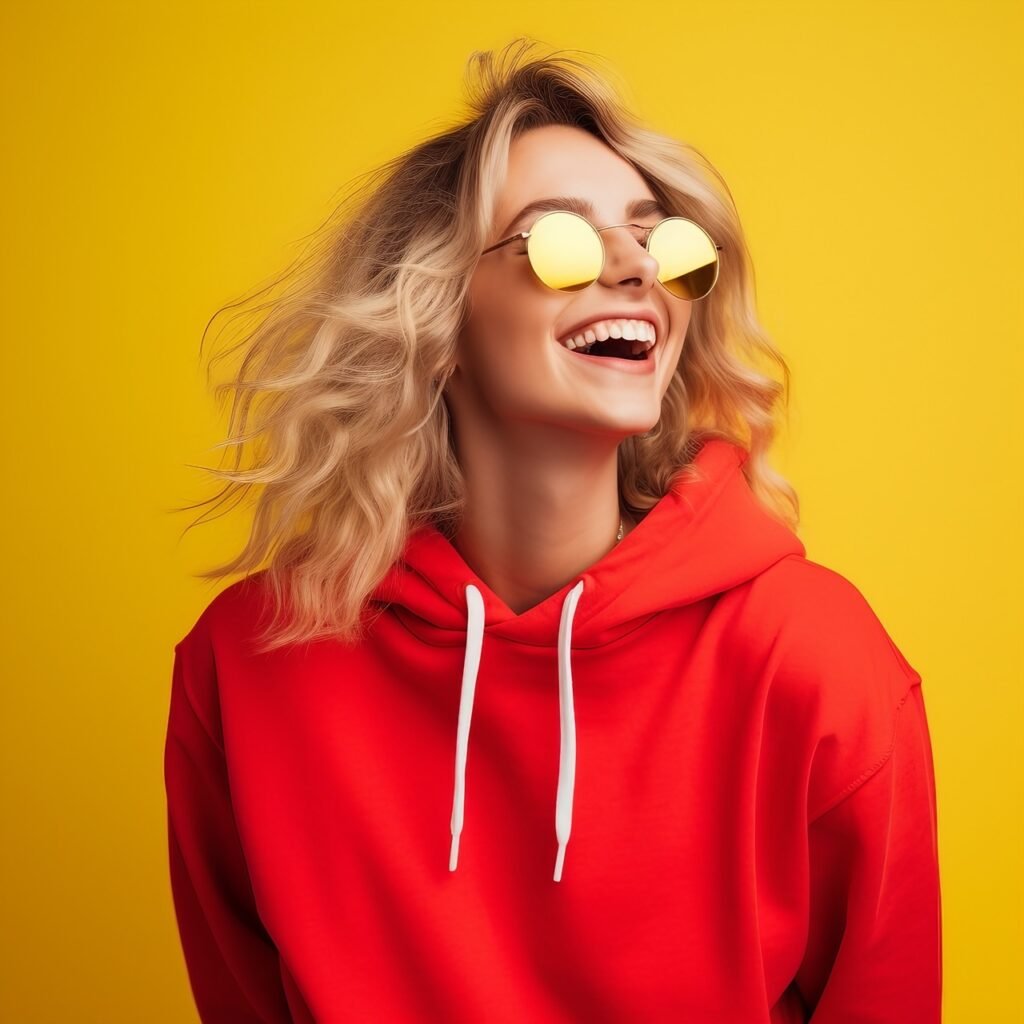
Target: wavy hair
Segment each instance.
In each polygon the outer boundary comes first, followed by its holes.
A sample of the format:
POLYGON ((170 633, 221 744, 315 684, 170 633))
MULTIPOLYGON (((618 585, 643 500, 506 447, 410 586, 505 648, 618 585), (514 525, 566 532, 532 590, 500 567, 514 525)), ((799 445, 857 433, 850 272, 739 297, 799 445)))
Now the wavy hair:
POLYGON ((324 638, 358 642, 373 591, 401 556, 410 533, 430 522, 451 538, 464 511, 464 480, 453 449, 443 387, 455 364, 457 340, 465 318, 470 278, 489 233, 512 140, 532 128, 553 124, 575 125, 593 134, 636 168, 669 212, 694 219, 723 247, 718 281, 709 296, 693 304, 686 342, 653 431, 623 440, 617 456, 622 510, 643 513, 665 496, 679 471, 697 472, 690 462, 709 436, 738 442, 750 453, 742 468, 754 495, 768 512, 795 530, 800 516, 795 489, 766 462, 779 412, 788 408, 789 368, 756 317, 752 264, 732 198, 723 177, 697 149, 639 124, 610 83, 613 75, 563 50, 537 56, 535 41, 522 35, 497 52, 474 52, 468 60, 468 117, 364 175, 311 236, 302 256, 250 299, 223 307, 209 320, 236 308, 228 323, 241 322, 241 339, 210 364, 241 350, 242 358, 231 379, 215 387, 217 399, 232 395, 228 438, 214 448, 234 447, 234 468, 197 467, 227 482, 213 497, 175 511, 239 502, 258 484, 250 535, 238 557, 195 576, 211 580, 265 568, 275 607, 275 620, 258 637, 262 650, 324 638), (759 359, 779 368, 782 384, 757 366, 759 359), (253 453, 248 469, 241 464, 250 441, 253 453))

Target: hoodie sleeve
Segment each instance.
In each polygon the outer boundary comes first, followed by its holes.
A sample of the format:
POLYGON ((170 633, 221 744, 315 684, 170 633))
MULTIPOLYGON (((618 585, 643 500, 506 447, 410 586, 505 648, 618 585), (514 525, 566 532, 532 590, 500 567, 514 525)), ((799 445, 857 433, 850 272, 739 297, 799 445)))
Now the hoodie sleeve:
POLYGON ((175 913, 186 965, 199 1018, 204 1022, 259 1022, 281 1024, 292 1020, 282 986, 278 953, 259 917, 233 813, 222 742, 213 651, 201 619, 191 633, 176 646, 164 759, 170 877, 175 913))
POLYGON ((893 745, 882 763, 856 782, 809 825, 810 915, 806 952, 795 979, 815 1024, 894 1024, 911 1021, 922 1024, 941 1021, 941 920, 934 766, 920 682, 912 685, 898 707, 893 745))

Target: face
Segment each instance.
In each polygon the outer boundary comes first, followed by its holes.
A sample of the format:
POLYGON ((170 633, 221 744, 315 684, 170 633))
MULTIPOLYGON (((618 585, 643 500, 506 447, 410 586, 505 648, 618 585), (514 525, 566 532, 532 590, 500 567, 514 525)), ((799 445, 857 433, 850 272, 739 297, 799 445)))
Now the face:
MULTIPOLYGON (((524 241, 517 240, 481 256, 470 285, 468 316, 459 340, 456 369, 445 390, 456 427, 496 425, 506 430, 517 423, 543 424, 559 431, 600 436, 617 444, 622 438, 649 430, 659 419, 662 398, 679 361, 693 303, 668 293, 656 279, 658 264, 627 227, 600 232, 607 256, 601 276, 587 288, 570 293, 550 289, 532 272, 524 241), (559 342, 574 326, 622 313, 658 322, 657 342, 647 356, 651 363, 629 364, 650 372, 619 370, 620 360, 580 356, 559 342)), ((531 130, 518 137, 510 147, 508 172, 485 249, 515 232, 528 230, 540 213, 529 214, 522 222, 510 223, 523 207, 536 199, 555 196, 575 196, 592 203, 594 227, 631 222, 653 227, 666 213, 627 217, 627 209, 635 200, 656 198, 638 171, 593 135, 572 126, 552 125, 531 130)))

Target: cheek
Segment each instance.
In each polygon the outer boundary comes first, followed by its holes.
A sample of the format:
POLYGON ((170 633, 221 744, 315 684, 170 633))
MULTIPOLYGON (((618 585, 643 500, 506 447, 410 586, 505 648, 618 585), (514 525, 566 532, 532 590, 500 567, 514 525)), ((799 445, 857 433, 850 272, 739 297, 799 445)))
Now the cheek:
POLYGON ((675 331, 680 334, 684 334, 692 314, 693 303, 677 298, 673 298, 672 303, 669 308, 669 313, 675 331))
POLYGON ((487 319, 480 317, 468 325, 462 340, 463 364, 484 390, 517 390, 520 382, 528 381, 541 365, 548 346, 554 346, 552 322, 531 316, 521 308, 510 307, 507 311, 494 311, 493 316, 487 319))
POLYGON ((677 351, 682 348, 688 329, 692 313, 692 304, 678 299, 676 305, 670 308, 670 330, 674 347, 677 351))
POLYGON ((670 378, 676 371, 685 346, 685 340, 689 325, 692 309, 692 304, 681 300, 675 300, 674 304, 668 307, 670 338, 669 342, 662 354, 661 365, 660 369, 664 372, 663 394, 667 390, 670 378))
POLYGON ((504 275, 487 274, 474 277, 470 290, 470 312, 466 322, 465 343, 472 351, 471 357, 475 363, 506 366, 537 354, 543 344, 554 344, 555 328, 567 304, 565 297, 552 292, 533 280, 525 281, 513 270, 504 275))

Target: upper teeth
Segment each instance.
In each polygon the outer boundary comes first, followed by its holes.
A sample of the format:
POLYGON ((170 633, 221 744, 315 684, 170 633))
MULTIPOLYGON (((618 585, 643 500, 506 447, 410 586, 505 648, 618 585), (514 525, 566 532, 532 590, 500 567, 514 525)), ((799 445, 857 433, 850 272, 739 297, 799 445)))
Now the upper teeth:
POLYGON ((561 339, 561 343, 570 350, 588 348, 598 341, 605 341, 611 338, 617 339, 621 338, 635 342, 632 355, 654 346, 655 338, 655 329, 653 324, 647 320, 625 319, 607 319, 592 323, 574 335, 561 339))

